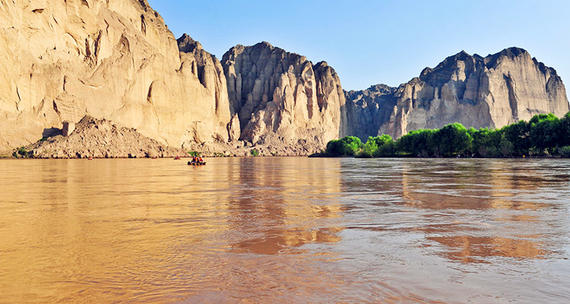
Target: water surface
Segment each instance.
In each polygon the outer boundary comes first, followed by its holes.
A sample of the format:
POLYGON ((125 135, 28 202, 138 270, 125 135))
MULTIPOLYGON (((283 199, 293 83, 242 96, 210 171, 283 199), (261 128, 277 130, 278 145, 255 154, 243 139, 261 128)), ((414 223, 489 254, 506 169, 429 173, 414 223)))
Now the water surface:
POLYGON ((183 160, 0 160, 0 303, 105 303, 109 302, 164 303, 306 303, 418 302, 423 303, 564 303, 570 300, 570 160, 339 159, 270 158, 233 159, 210 159, 205 167, 188 167, 183 160))

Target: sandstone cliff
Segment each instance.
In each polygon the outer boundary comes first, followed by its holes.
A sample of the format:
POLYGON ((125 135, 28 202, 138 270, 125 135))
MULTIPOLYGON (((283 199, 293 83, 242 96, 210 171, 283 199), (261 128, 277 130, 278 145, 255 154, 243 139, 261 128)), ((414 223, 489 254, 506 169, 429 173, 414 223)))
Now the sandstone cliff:
POLYGON ((342 133, 343 124, 346 120, 343 113, 345 98, 338 76, 334 70, 324 62, 314 65, 303 56, 288 52, 264 42, 248 47, 240 45, 234 47, 223 56, 222 63, 226 74, 228 91, 232 113, 237 114, 241 128, 241 140, 257 145, 265 146, 270 151, 280 154, 306 154, 318 151, 324 147, 329 140, 339 137, 342 133), (286 152, 283 148, 290 149, 286 152))
POLYGON ((143 134, 170 145, 179 147, 197 143, 224 142, 229 140, 228 126, 232 120, 230 113, 223 72, 219 61, 198 46, 192 49, 184 48, 180 54, 177 42, 157 12, 151 9, 145 0, 110 0, 106 1, 88 0, 0 0, 0 150, 28 144, 41 138, 44 130, 53 127, 59 128, 64 120, 77 121, 87 114, 100 118, 107 118, 125 126, 136 128, 143 134))
POLYGON ((367 89, 359 91, 350 91, 346 93, 347 107, 346 105, 347 119, 349 128, 347 135, 356 136, 366 140, 368 136, 376 136, 379 130, 381 125, 388 121, 396 102, 394 95, 397 89, 388 86, 379 84, 381 85, 374 85, 367 89))
POLYGON ((412 130, 423 128, 439 128, 448 123, 459 122, 468 127, 486 127, 497 128, 522 120, 527 120, 538 113, 553 113, 558 116, 562 116, 570 110, 564 85, 555 70, 532 58, 528 52, 519 48, 508 48, 496 54, 483 57, 462 52, 448 58, 433 69, 427 68, 423 70, 420 76, 397 88, 391 88, 384 86, 376 86, 364 91, 348 92, 349 133, 364 137, 385 133, 397 138, 412 130))

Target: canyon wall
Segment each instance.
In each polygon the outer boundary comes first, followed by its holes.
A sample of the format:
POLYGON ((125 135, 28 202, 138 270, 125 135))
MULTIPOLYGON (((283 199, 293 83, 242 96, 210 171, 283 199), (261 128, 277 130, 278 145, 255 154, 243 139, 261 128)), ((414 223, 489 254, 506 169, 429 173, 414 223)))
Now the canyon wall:
POLYGON ((345 98, 338 75, 326 62, 320 62, 314 65, 304 57, 273 46, 266 42, 247 47, 241 45, 235 46, 224 55, 222 61, 227 79, 229 96, 232 112, 238 115, 241 131, 240 139, 255 145, 266 145, 272 151, 280 154, 282 147, 293 148, 293 153, 312 153, 321 150, 329 140, 337 138, 342 134, 342 123, 347 120, 343 111, 345 98))
POLYGON ((127 127, 136 128, 140 133, 173 146, 180 146, 220 141, 225 142, 229 139, 228 126, 231 120, 223 70, 218 60, 198 47, 180 52, 176 40, 158 13, 153 10, 145 0, 110 0, 106 1, 86 0, 0 0, 0 150, 27 144, 49 135, 52 128, 60 128, 63 121, 77 122, 86 115, 109 119, 127 127))
POLYGON ((483 127, 498 128, 522 120, 528 120, 533 116, 540 113, 553 113, 560 117, 570 110, 564 85, 555 70, 532 58, 528 52, 519 48, 508 48, 496 54, 483 57, 462 52, 447 58, 434 69, 427 68, 422 71, 420 76, 396 88, 379 85, 362 91, 347 92, 347 104, 349 115, 349 133, 364 138, 384 133, 399 137, 412 130, 424 128, 439 128, 449 123, 458 122, 468 127, 483 127))

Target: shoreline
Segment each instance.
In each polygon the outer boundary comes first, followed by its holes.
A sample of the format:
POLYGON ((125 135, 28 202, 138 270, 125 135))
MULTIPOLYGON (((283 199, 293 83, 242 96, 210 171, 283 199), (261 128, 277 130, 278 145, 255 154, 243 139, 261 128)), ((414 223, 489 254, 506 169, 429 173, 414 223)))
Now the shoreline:
MULTIPOLYGON (((245 156, 236 156, 232 155, 228 156, 215 156, 203 155, 204 158, 214 159, 223 158, 241 158, 245 159, 266 158, 332 158, 345 159, 456 159, 460 160, 475 159, 503 159, 507 160, 512 159, 517 159, 521 160, 530 159, 570 159, 570 157, 554 156, 538 156, 516 157, 427 157, 405 156, 375 157, 334 156, 314 155, 271 155, 245 156)), ((179 159, 176 159, 176 156, 152 157, 60 157, 17 157, 6 155, 1 155, 0 160, 104 160, 121 159, 119 160, 132 159, 146 159, 150 160, 155 159, 162 159, 182 160, 189 159, 193 156, 179 156, 179 159)))

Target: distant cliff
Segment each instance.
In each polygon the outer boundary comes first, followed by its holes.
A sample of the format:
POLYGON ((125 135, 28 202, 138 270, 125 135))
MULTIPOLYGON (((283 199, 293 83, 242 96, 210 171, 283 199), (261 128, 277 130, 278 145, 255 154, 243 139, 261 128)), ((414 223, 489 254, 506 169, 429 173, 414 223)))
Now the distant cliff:
POLYGON ((447 58, 434 69, 425 68, 418 77, 396 88, 381 85, 373 86, 367 90, 347 92, 348 134, 355 135, 363 138, 383 133, 399 137, 412 130, 423 128, 439 128, 448 123, 459 122, 468 127, 486 127, 497 128, 521 120, 527 120, 538 113, 553 113, 560 117, 570 110, 564 85, 555 70, 532 58, 528 52, 519 48, 508 48, 496 54, 483 57, 462 52, 447 58))

